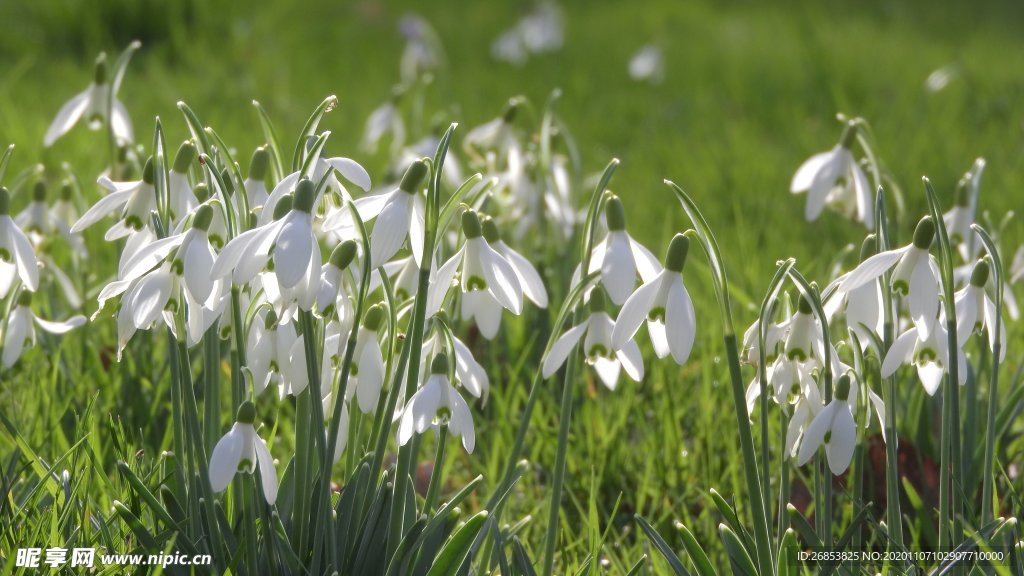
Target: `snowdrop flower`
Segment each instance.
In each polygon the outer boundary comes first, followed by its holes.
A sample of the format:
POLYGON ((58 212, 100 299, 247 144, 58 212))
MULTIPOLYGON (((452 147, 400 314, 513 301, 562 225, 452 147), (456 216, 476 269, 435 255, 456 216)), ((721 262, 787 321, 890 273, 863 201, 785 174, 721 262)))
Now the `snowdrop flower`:
POLYGON ((322 278, 316 306, 317 313, 322 316, 335 315, 341 320, 350 324, 352 319, 350 317, 354 312, 349 296, 350 287, 346 285, 344 272, 352 268, 352 275, 358 274, 353 264, 358 253, 358 248, 356 242, 352 240, 346 240, 334 248, 328 261, 322 268, 322 278))
POLYGON ((38 288, 39 282, 38 260, 29 240, 10 216, 10 195, 6 188, 0 186, 0 299, 5 298, 14 284, 15 279, 19 279, 28 290, 34 291, 38 288))
POLYGON ((94 79, 88 88, 77 94, 62 106, 44 136, 44 147, 49 147, 59 138, 68 132, 84 117, 91 130, 97 130, 107 122, 108 105, 110 112, 110 125, 116 139, 121 143, 129 143, 133 141, 132 125, 126 109, 116 97, 116 93, 119 87, 120 78, 115 78, 113 85, 109 82, 106 55, 101 53, 96 62, 94 79))
POLYGON ((541 278, 535 267, 523 256, 511 248, 502 240, 497 225, 491 217, 485 217, 482 221, 482 232, 487 243, 494 251, 508 262, 520 283, 524 295, 542 309, 548 306, 548 294, 541 278))
POLYGON ((270 161, 270 154, 265 146, 260 146, 254 152, 250 164, 248 175, 243 184, 246 193, 249 206, 251 211, 258 213, 266 203, 269 197, 266 186, 266 179, 270 161))
MULTIPOLYGON (((743 349, 741 355, 741 362, 755 366, 759 366, 760 358, 760 340, 759 336, 760 320, 756 320, 745 332, 743 340, 743 349)), ((777 358, 779 345, 784 342, 788 327, 788 322, 778 323, 770 322, 766 330, 765 336, 766 361, 772 363, 777 358)))
POLYGON ((2 361, 4 368, 11 368, 20 357, 24 349, 34 347, 36 340, 35 326, 49 333, 57 335, 65 334, 71 330, 84 324, 86 320, 84 316, 76 315, 63 322, 48 321, 38 317, 31 310, 32 293, 23 290, 18 296, 17 302, 6 321, 0 343, 2 347, 2 361))
POLYGON ((390 99, 373 110, 366 121, 361 147, 371 153, 375 153, 381 140, 390 134, 391 140, 391 152, 393 156, 402 148, 405 138, 405 126, 398 108, 398 104, 402 94, 397 88, 390 99))
POLYGON ((262 307, 253 320, 247 340, 247 368, 252 379, 255 395, 259 395, 272 384, 278 385, 281 398, 286 397, 290 390, 297 394, 309 384, 305 366, 304 341, 297 333, 294 323, 280 323, 277 314, 272 310, 262 307), (296 368, 291 365, 299 360, 301 355, 301 367, 296 368))
MULTIPOLYGON (((937 324, 926 337, 916 328, 911 328, 898 337, 887 352, 881 366, 881 375, 886 378, 894 374, 901 365, 912 364, 916 367, 919 378, 928 395, 934 395, 939 388, 943 375, 949 366, 948 349, 948 334, 944 326, 937 324)), ((966 357, 961 349, 957 348, 957 356, 959 385, 966 384, 967 372, 966 357)))
POLYGON ((648 44, 636 52, 630 60, 628 68, 629 74, 632 79, 639 81, 648 81, 655 84, 659 83, 663 80, 664 74, 663 55, 661 50, 656 46, 652 44, 648 44))
POLYGON ((474 319, 485 338, 492 339, 497 333, 500 324, 502 307, 517 315, 522 311, 524 292, 514 267, 492 248, 483 236, 482 224, 476 212, 468 210, 462 214, 462 225, 466 241, 461 249, 439 268, 436 280, 432 283, 440 288, 428 301, 428 312, 437 312, 457 271, 461 269, 460 285, 462 294, 461 303, 462 318, 474 319))
POLYGON ((151 212, 156 209, 156 196, 154 186, 154 168, 152 156, 145 163, 141 180, 126 182, 113 182, 106 176, 101 176, 97 182, 108 190, 108 194, 102 198, 86 211, 71 228, 71 233, 77 234, 96 223, 109 214, 117 210, 121 210, 121 218, 109 228, 105 235, 107 242, 126 237, 147 227, 151 212))
POLYGON ((614 196, 607 201, 605 208, 608 232, 605 238, 595 246, 592 252, 588 274, 600 270, 601 282, 607 290, 608 295, 614 304, 622 305, 632 292, 635 285, 638 271, 643 282, 651 281, 659 274, 661 267, 651 252, 630 237, 625 228, 626 224, 624 208, 619 198, 614 196))
POLYGON ((584 340, 583 349, 587 363, 594 367, 603 384, 611 390, 615 390, 621 368, 625 368, 627 375, 637 383, 643 378, 644 372, 642 357, 636 341, 630 340, 617 350, 613 344, 612 339, 614 323, 605 309, 605 295, 601 289, 596 289, 592 294, 588 303, 590 314, 588 318, 562 335, 553 345, 542 365, 542 374, 544 378, 549 378, 562 366, 581 338, 584 340))
POLYGON ((420 188, 428 173, 428 166, 421 160, 412 164, 407 170, 400 183, 398 188, 388 193, 364 197, 356 200, 355 204, 361 218, 367 220, 376 217, 370 239, 370 251, 371 267, 375 269, 388 262, 402 246, 408 236, 411 250, 418 266, 422 261, 424 236, 425 232, 425 201, 421 193, 420 188))
MULTIPOLYGON (((283 177, 277 184, 264 203, 258 220, 261 225, 269 223, 275 213, 277 202, 297 189, 297 184, 303 179, 309 179, 315 183, 326 177, 327 181, 324 190, 337 194, 344 201, 350 200, 351 196, 346 188, 337 177, 337 173, 364 191, 369 191, 371 186, 370 177, 364 168, 352 159, 341 157, 324 158, 322 154, 313 160, 311 174, 302 174, 297 171, 283 177)), ((313 136, 309 136, 304 154, 304 162, 310 152, 310 148, 318 139, 313 136)), ((321 190, 313 200, 312 211, 316 213, 323 195, 321 190)))
POLYGON ((689 246, 689 239, 684 234, 677 234, 671 241, 666 258, 665 267, 654 279, 643 284, 627 299, 618 316, 612 335, 613 348, 621 349, 632 339, 641 323, 646 320, 654 349, 660 359, 671 354, 674 361, 682 366, 689 358, 694 342, 696 330, 695 314, 693 304, 683 282, 682 273, 689 246))
POLYGON ((539 5, 536 9, 519 20, 514 27, 504 32, 496 39, 491 48, 492 56, 497 59, 519 65, 525 63, 529 53, 540 53, 557 51, 564 44, 564 24, 562 15, 558 7, 552 1, 539 5))
MULTIPOLYGON (((846 326, 855 333, 862 347, 866 349, 871 341, 869 332, 877 335, 882 333, 884 320, 883 309, 883 298, 881 287, 877 281, 870 281, 845 293, 836 292, 829 300, 824 303, 824 310, 830 321, 839 311, 845 311, 846 326)), ((875 251, 876 239, 873 234, 868 236, 862 246, 861 255, 862 262, 868 259, 875 251)), ((833 286, 838 287, 846 279, 847 275, 843 275, 834 281, 833 286)))
POLYGON ((67 242, 80 254, 85 253, 85 246, 80 236, 71 234, 69 226, 51 209, 46 204, 47 186, 45 181, 39 179, 34 186, 32 201, 20 212, 14 218, 14 222, 27 236, 35 247, 40 247, 44 241, 58 235, 67 242))
POLYGON ((442 49, 438 37, 426 20, 415 14, 407 14, 402 16, 399 23, 399 30, 406 39, 406 45, 403 51, 400 62, 400 70, 403 83, 410 85, 415 83, 439 66, 442 56, 442 49))
POLYGON ((804 393, 799 395, 793 410, 793 414, 790 419, 786 437, 786 453, 793 458, 797 458, 797 449, 806 429, 823 407, 819 392, 816 384, 805 388, 804 393))
POLYGON ((310 310, 320 289, 321 273, 321 256, 319 244, 312 227, 312 212, 315 195, 315 186, 311 180, 302 178, 297 185, 294 200, 287 212, 289 201, 278 202, 275 211, 280 218, 264 225, 242 233, 230 241, 219 254, 211 270, 212 278, 223 278, 231 274, 237 285, 246 284, 272 260, 274 276, 282 292, 294 298, 303 310, 310 310))
POLYGON ((879 253, 868 258, 846 276, 839 285, 835 297, 842 293, 848 293, 874 280, 895 266, 891 279, 892 291, 907 298, 912 319, 923 338, 927 338, 935 323, 939 307, 938 279, 928 251, 935 235, 935 225, 930 217, 925 217, 917 224, 912 243, 903 247, 879 253))
MULTIPOLYGON (((455 373, 457 382, 475 397, 486 401, 489 391, 489 378, 485 369, 476 361, 468 347, 458 337, 452 336, 453 353, 455 361, 455 373)), ((445 352, 445 346, 439 333, 435 332, 423 345, 424 358, 431 358, 445 352)))
POLYGON ((521 103, 521 98, 513 98, 508 103, 502 115, 470 130, 466 135, 463 141, 463 146, 467 154, 479 161, 483 161, 487 156, 487 152, 493 152, 511 167, 522 165, 522 150, 515 132, 514 125, 521 103))
POLYGON ((832 401, 817 414, 804 432, 797 460, 799 466, 805 465, 824 443, 829 468, 836 477, 846 471, 852 459, 855 449, 857 433, 849 401, 851 389, 851 378, 845 374, 839 379, 832 401))
POLYGON ((826 204, 838 206, 859 221, 863 222, 869 230, 873 229, 874 214, 872 193, 867 178, 851 152, 851 148, 856 138, 857 124, 851 121, 845 128, 839 143, 831 150, 814 155, 802 164, 792 179, 790 189, 792 193, 808 192, 805 214, 807 221, 813 221, 818 218, 826 204))
POLYGON ((813 309, 806 296, 800 296, 797 312, 792 317, 789 323, 789 331, 785 340, 784 351, 786 358, 792 361, 805 362, 813 359, 823 363, 824 339, 820 324, 813 314, 813 309))
POLYGON ((471 413, 465 401, 450 382, 447 356, 442 353, 434 357, 426 383, 412 396, 402 412, 398 433, 398 444, 404 446, 411 439, 413 432, 422 433, 430 426, 446 425, 453 434, 461 437, 463 447, 468 453, 472 453, 475 445, 475 431, 471 413))
POLYGON ((364 414, 371 412, 376 408, 381 392, 385 375, 385 368, 383 356, 379 341, 379 331, 385 317, 384 309, 379 304, 369 307, 363 320, 363 325, 358 329, 347 391, 347 399, 350 400, 353 396, 357 399, 359 407, 364 414))
MULTIPOLYGON (((980 332, 984 329, 988 334, 990 348, 994 351, 997 319, 997 310, 995 304, 986 292, 985 286, 988 281, 990 271, 988 263, 982 260, 975 265, 970 281, 967 286, 955 294, 955 306, 957 325, 957 341, 961 347, 966 343, 972 332, 980 332)), ((1000 356, 1000 362, 1005 360, 1007 345, 1006 322, 999 322, 1000 328, 1000 341, 1002 345, 1000 356)))
POLYGON ((273 459, 264 441, 257 435, 254 425, 256 418, 256 410, 252 402, 246 401, 239 406, 235 422, 230 431, 217 442, 211 455, 209 467, 209 475, 211 487, 217 493, 225 490, 237 472, 252 474, 258 466, 262 483, 262 490, 267 503, 271 505, 275 503, 278 491, 277 475, 273 459))

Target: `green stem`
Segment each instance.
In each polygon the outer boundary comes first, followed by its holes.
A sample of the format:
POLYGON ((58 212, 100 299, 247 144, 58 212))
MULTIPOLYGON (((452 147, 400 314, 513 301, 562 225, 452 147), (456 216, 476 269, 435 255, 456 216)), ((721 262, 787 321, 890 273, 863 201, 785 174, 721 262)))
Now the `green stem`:
POLYGON ((554 555, 557 544, 557 533, 561 499, 565 473, 568 442, 572 411, 572 384, 576 365, 575 352, 570 355, 565 372, 560 409, 560 422, 556 458, 549 510, 549 517, 545 541, 544 569, 542 574, 549 576, 553 575, 554 555))
POLYGON ((258 564, 256 524, 256 499, 254 485, 257 476, 250 476, 243 479, 241 483, 242 489, 242 509, 244 527, 246 572, 251 576, 258 574, 257 568, 258 564))
POLYGON ((218 336, 218 329, 216 325, 209 329, 204 337, 204 365, 203 369, 204 391, 204 424, 205 446, 208 453, 212 451, 221 434, 220 416, 221 412, 220 403, 220 340, 218 336))
POLYGON ((448 425, 442 423, 439 427, 437 438, 437 443, 435 459, 423 509, 424 513, 430 514, 436 504, 440 493, 443 481, 443 470, 445 459, 446 444, 448 433, 448 425))

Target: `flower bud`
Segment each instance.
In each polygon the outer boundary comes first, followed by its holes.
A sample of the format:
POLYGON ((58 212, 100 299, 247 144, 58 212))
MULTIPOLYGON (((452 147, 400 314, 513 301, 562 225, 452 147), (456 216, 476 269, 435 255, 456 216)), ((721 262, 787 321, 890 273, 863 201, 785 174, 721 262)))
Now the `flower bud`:
POLYGON ((482 237, 482 227, 478 216, 476 212, 472 210, 468 210, 462 214, 462 221, 463 231, 467 240, 482 237))
POLYGON ((204 231, 208 231, 213 219, 213 208, 208 204, 203 204, 197 208, 193 222, 193 228, 204 231))
POLYGON ((612 196, 607 202, 605 207, 607 224, 609 231, 621 231, 626 229, 624 208, 621 201, 617 196, 612 196))
POLYGON ((153 185, 155 181, 155 168, 154 161, 152 156, 148 157, 143 169, 142 177, 142 181, 146 184, 153 185))
POLYGON ((684 267, 688 253, 690 242, 688 238, 683 234, 679 233, 674 236, 670 243, 666 257, 665 264, 665 268, 671 272, 681 273, 684 267))
POLYGON ((988 280, 990 272, 989 264, 984 260, 980 260, 975 266, 972 272, 970 283, 972 286, 979 287, 984 287, 988 280))
POLYGON ((597 288, 591 293, 589 301, 589 308, 592 313, 602 312, 606 312, 606 297, 603 289, 597 288))
POLYGON ((70 180, 65 180, 62 184, 60 192, 60 199, 65 201, 69 201, 73 199, 74 193, 74 186, 70 180))
POLYGON ((249 424, 254 424, 256 417, 256 410, 253 402, 246 400, 239 407, 236 416, 236 420, 238 423, 249 424))
POLYGON ((190 141, 185 141, 179 148, 176 155, 172 169, 179 174, 185 174, 197 156, 196 146, 190 141))
POLYGON ((363 326, 367 329, 373 331, 378 331, 384 319, 385 314, 383 307, 379 304, 375 304, 368 309, 363 321, 363 326))
POLYGON ((935 226, 934 222, 930 216, 925 216, 918 224, 915 230, 913 238, 913 245, 922 250, 928 250, 932 244, 935 234, 935 226))
POLYGON ((425 162, 420 159, 412 163, 407 169, 400 183, 399 188, 403 191, 412 194, 416 193, 426 177, 428 172, 428 168, 425 162))
POLYGON ((35 184, 33 190, 33 201, 42 202, 46 200, 47 187, 46 182, 40 178, 35 184))
POLYGON ((288 214, 292 209, 294 201, 294 194, 288 194, 280 198, 274 208, 273 217, 274 221, 279 220, 288 214))
POLYGON ((250 162, 249 179, 256 181, 261 181, 265 179, 270 160, 270 156, 269 152, 265 146, 260 146, 255 151, 250 162))
POLYGON ((435 355, 431 363, 430 374, 447 375, 448 371, 449 362, 446 354, 442 352, 435 355))
POLYGON ((799 300, 798 309, 799 313, 809 315, 813 313, 813 308, 809 300, 806 296, 802 295, 799 300))
POLYGON ((840 141, 840 146, 847 150, 851 149, 856 139, 858 128, 856 123, 851 120, 844 129, 840 141))
POLYGON ((485 239, 489 244, 493 244, 501 240, 500 233, 496 224, 492 218, 486 215, 482 220, 482 232, 485 239))
POLYGON ((200 203, 204 202, 210 198, 210 193, 209 186, 204 182, 198 182, 193 188, 193 193, 197 199, 200 203))
POLYGON ((29 307, 32 302, 33 294, 28 290, 22 290, 19 294, 17 301, 17 306, 22 307, 29 307))
POLYGON ((357 243, 353 240, 346 240, 338 245, 333 251, 328 262, 339 270, 343 270, 351 264, 357 255, 357 243))
POLYGON ((97 85, 102 85, 106 83, 108 74, 107 65, 107 58, 105 53, 100 53, 95 61, 94 74, 94 83, 97 85))
POLYGON ((843 374, 839 379, 836 385, 834 397, 839 400, 844 402, 848 400, 851 386, 851 380, 849 374, 843 374))
POLYGON ((311 213, 315 199, 315 185, 309 178, 303 178, 298 183, 295 190, 294 208, 307 213, 311 213))

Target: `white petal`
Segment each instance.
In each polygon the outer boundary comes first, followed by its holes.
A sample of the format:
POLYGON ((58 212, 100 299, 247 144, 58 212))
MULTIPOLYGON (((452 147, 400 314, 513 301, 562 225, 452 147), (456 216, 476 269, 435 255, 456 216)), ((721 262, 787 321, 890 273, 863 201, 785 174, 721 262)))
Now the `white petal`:
POLYGON ((141 182, 134 182, 131 186, 118 189, 114 189, 116 185, 104 176, 99 179, 99 184, 113 190, 99 200, 85 212, 71 228, 71 233, 76 234, 81 232, 86 228, 97 222, 107 215, 126 204, 141 184, 141 182))
POLYGON ((289 289, 294 288, 299 282, 309 267, 314 240, 309 215, 295 210, 288 217, 278 236, 276 246, 274 250, 274 271, 282 288, 289 289))
POLYGON ((359 382, 357 393, 357 398, 360 408, 364 414, 372 411, 376 408, 381 392, 385 371, 384 363, 381 349, 376 339, 376 332, 365 330, 366 337, 375 339, 366 343, 358 360, 359 372, 358 376, 359 382))
POLYGON ((467 241, 479 244, 479 255, 481 259, 489 290, 503 307, 517 315, 521 313, 523 301, 523 291, 517 275, 510 264, 481 238, 467 241))
POLYGON ((816 415, 804 432, 800 446, 797 459, 797 465, 802 466, 808 462, 814 455, 823 442, 825 434, 827 433, 832 423, 834 411, 839 407, 839 402, 832 402, 816 415))
POLYGON ((857 205, 858 219, 863 222, 868 230, 873 230, 874 220, 874 214, 873 197, 871 188, 865 175, 858 163, 855 161, 851 163, 851 170, 853 177, 853 183, 857 201, 857 205))
POLYGON ((641 353, 637 344, 635 341, 628 341, 622 349, 616 351, 616 357, 619 361, 631 379, 638 382, 642 380, 644 375, 644 367, 641 353))
POLYGON ((912 318, 920 333, 923 340, 927 338, 935 322, 939 307, 938 281, 930 265, 930 258, 926 255, 922 255, 915 266, 911 275, 908 302, 912 318))
POLYGON ((371 233, 371 268, 378 268, 389 260, 401 247, 409 232, 411 196, 403 192, 397 192, 390 197, 381 211, 376 220, 371 233))
POLYGON ((192 297, 198 302, 205 302, 209 297, 213 289, 214 279, 211 272, 215 259, 215 255, 204 234, 197 233, 194 240, 188 243, 182 256, 184 272, 185 283, 192 297))
POLYGON ((621 366, 619 360, 610 360, 606 358, 598 358, 593 363, 593 367, 597 373, 599 378, 608 389, 614 391, 616 388, 621 366))
POLYGON ((26 340, 32 340, 32 313, 26 306, 17 306, 8 319, 3 339, 2 361, 5 368, 10 368, 19 358, 24 348, 26 340))
POLYGON ((841 293, 846 293, 876 279, 895 265, 909 248, 909 246, 898 249, 882 252, 868 258, 847 275, 845 279, 839 286, 836 293, 832 298, 836 297, 841 293))
POLYGON ((656 257, 645 247, 631 238, 630 239, 630 244, 637 270, 643 282, 649 281, 655 278, 661 272, 662 268, 656 257))
POLYGON ((450 391, 451 397, 451 407, 452 411, 451 418, 449 425, 450 430, 462 437, 463 446, 467 453, 472 453, 475 447, 475 430, 471 412, 467 404, 458 392, 453 389, 450 391))
POLYGON ((50 147, 58 138, 66 133, 77 123, 88 106, 91 87, 83 91, 73 97, 61 107, 53 121, 50 125, 44 137, 43 147, 50 147))
POLYGON ((622 231, 609 233, 608 246, 601 267, 601 276, 609 297, 614 304, 622 305, 632 292, 636 282, 636 265, 630 245, 630 238, 622 231))
POLYGON ((278 493, 278 484, 276 470, 272 456, 264 441, 260 437, 255 437, 253 442, 258 462, 260 476, 262 483, 262 489, 267 503, 272 506, 275 504, 278 493))
POLYGON ((589 319, 570 329, 555 341, 543 362, 542 374, 544 378, 550 378, 564 363, 584 333, 589 323, 589 319))
POLYGON ((227 243, 217 257, 211 270, 211 276, 216 279, 228 276, 237 268, 244 258, 251 259, 255 248, 266 241, 272 229, 271 227, 261 226, 240 234, 227 243))
POLYGON ((126 108, 120 101, 115 98, 112 102, 110 125, 117 140, 122 143, 130 143, 134 140, 131 121, 126 108))
POLYGON ((918 339, 918 334, 917 330, 912 328, 899 336, 892 345, 886 354, 881 367, 881 375, 886 378, 894 374, 899 367, 908 362, 913 353, 914 347, 918 339))
POLYGON ((86 321, 85 317, 81 315, 76 315, 62 322, 50 321, 44 320, 38 317, 34 317, 35 322, 40 328, 49 333, 58 335, 65 334, 75 328, 84 325, 86 321))
POLYGON ((939 389, 944 372, 944 369, 933 362, 929 362, 924 364, 918 365, 917 370, 919 378, 926 392, 932 397, 939 389))
POLYGON ((428 291, 428 302, 426 312, 426 317, 429 318, 435 315, 441 308, 454 280, 459 265, 463 257, 465 248, 463 247, 438 269, 436 277, 431 280, 428 291))
POLYGON ((803 192, 809 189, 816 175, 822 167, 832 156, 832 151, 827 151, 813 155, 800 166, 791 181, 790 190, 793 193, 803 192))
POLYGON ((849 409, 845 406, 839 405, 835 411, 835 417, 832 423, 832 433, 829 442, 826 447, 827 460, 833 475, 839 476, 848 468, 854 454, 856 443, 856 425, 849 409))
MULTIPOLYGON (((985 323, 989 339, 990 349, 994 350, 995 344, 995 327, 997 323, 1000 325, 999 335, 1001 348, 1000 357, 1000 362, 1005 361, 1008 344, 1007 337, 1006 322, 1001 321, 997 322, 997 311, 994 302, 986 296, 983 298, 984 304, 984 309, 985 323)), ((1003 294, 1008 294, 1012 292, 1008 288, 1003 294)), ((963 344, 961 341, 960 345, 962 349, 963 344)))
POLYGON ((662 283, 665 279, 664 274, 642 285, 633 292, 624 303, 617 317, 612 334, 612 347, 619 350, 628 341, 632 339, 640 326, 649 314, 662 283))
POLYGON ((212 453, 208 472, 211 486, 214 492, 219 492, 225 490, 238 470, 243 450, 244 433, 240 429, 240 424, 236 423, 229 432, 218 441, 212 453))
POLYGON ((353 160, 345 157, 335 157, 326 160, 329 165, 336 170, 347 180, 358 186, 365 191, 369 191, 371 184, 370 176, 362 166, 353 160))
POLYGON ((410 248, 417 266, 422 266, 425 237, 425 205, 422 196, 417 195, 412 198, 412 212, 409 224, 409 230, 410 248))
MULTIPOLYGON (((358 198, 353 201, 360 218, 365 222, 377 217, 392 195, 398 192, 388 192, 380 194, 374 194, 358 198)), ((347 219, 351 220, 350 215, 347 219)))
POLYGON ((668 342, 673 358, 677 364, 681 365, 685 363, 689 357, 693 347, 696 333, 696 324, 693 304, 679 274, 673 274, 667 300, 665 325, 668 342))
POLYGON ((8 216, 2 216, 4 219, 14 253, 13 255, 22 281, 31 291, 35 291, 38 287, 39 280, 38 261, 31 244, 27 238, 8 216))
POLYGON ((495 247, 499 252, 509 263, 515 271, 521 283, 524 295, 541 308, 546 308, 548 304, 548 294, 541 278, 535 267, 523 256, 510 248, 503 242, 499 241, 498 246, 495 247))

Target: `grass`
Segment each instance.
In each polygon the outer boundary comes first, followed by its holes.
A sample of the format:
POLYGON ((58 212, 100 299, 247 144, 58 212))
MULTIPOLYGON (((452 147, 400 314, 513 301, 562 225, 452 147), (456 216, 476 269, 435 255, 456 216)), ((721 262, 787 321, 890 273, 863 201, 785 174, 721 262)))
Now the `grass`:
MULTIPOLYGON (((448 58, 425 109, 460 125, 457 135, 499 114, 507 98, 522 93, 534 104, 533 125, 550 90, 562 88, 558 109, 580 145, 586 173, 598 172, 613 155, 623 160, 610 187, 625 200, 630 233, 660 255, 672 234, 689 225, 662 179, 671 178, 695 197, 718 236, 732 283, 739 331, 751 323, 778 259, 794 256, 805 275, 825 281, 833 259, 846 244, 859 244, 863 230, 831 213, 811 225, 803 221, 803 199, 786 192, 794 170, 810 154, 833 146, 838 136, 837 111, 868 118, 880 153, 903 192, 907 207, 894 226, 901 246, 927 205, 918 177, 927 173, 947 205, 956 181, 978 155, 988 159, 980 205, 997 219, 1020 206, 1021 162, 1024 149, 1024 47, 1016 25, 1024 10, 1018 3, 856 3, 663 2, 565 2, 567 46, 559 53, 534 57, 522 69, 492 62, 489 42, 520 13, 514 3, 438 3, 425 15, 441 36, 448 58), (629 81, 624 70, 631 53, 649 41, 666 52, 666 82, 655 86, 629 81), (932 94, 923 85, 931 71, 950 64, 957 72, 947 88, 932 94)), ((310 110, 328 94, 338 94, 340 107, 325 118, 332 153, 356 157, 379 183, 385 159, 357 152, 363 121, 396 84, 402 43, 395 22, 404 10, 424 8, 414 2, 263 6, 121 1, 95 7, 67 2, 7 3, 0 7, 0 144, 17 144, 10 174, 43 160, 51 171, 67 160, 87 182, 107 161, 97 136, 79 128, 49 151, 41 150, 42 133, 61 103, 88 83, 97 51, 115 53, 133 37, 144 41, 128 72, 121 95, 131 112, 139 142, 150 142, 154 117, 160 115, 172 145, 188 136, 174 103, 183 99, 245 157, 263 140, 251 100, 260 99, 289 143, 310 110)), ((559 572, 571 573, 592 549, 592 531, 612 526, 605 553, 612 573, 625 572, 649 547, 631 518, 639 512, 668 534, 672 520, 685 522, 725 566, 717 531, 720 518, 706 492, 714 487, 743 510, 745 489, 713 291, 702 259, 691 258, 686 281, 696 305, 700 330, 692 361, 683 367, 648 359, 644 383, 625 382, 612 394, 590 379, 574 404, 560 549, 559 572)), ((121 364, 108 362, 116 338, 113 320, 106 319, 29 354, 19 371, 1 373, 0 411, 11 426, 0 434, 5 476, 28 480, 29 449, 51 463, 84 438, 64 467, 71 471, 71 489, 98 510, 109 510, 115 498, 142 506, 113 471, 119 458, 149 473, 159 452, 170 448, 163 341, 136 339, 121 364)), ((504 320, 507 331, 478 358, 492 372, 492 399, 476 412, 478 449, 471 457, 449 446, 447 462, 452 488, 482 472, 488 480, 499 476, 545 333, 533 332, 539 315, 530 311, 524 320, 504 320)), ((539 559, 558 427, 559 386, 549 383, 543 390, 528 440, 529 472, 503 513, 508 522, 532 516, 521 537, 534 557, 539 559)), ((938 460, 930 427, 938 408, 907 380, 899 392, 901 408, 918 417, 901 420, 900 436, 922 462, 938 460)), ((86 314, 92 313, 95 292, 113 272, 113 249, 92 233, 86 314)), ((1021 424, 1015 420, 996 457, 1003 467, 1024 460, 1021 424)), ((264 399, 267 427, 291 444, 291 410, 264 399)), ((1012 474, 1000 485, 1009 509, 1020 510, 1021 480, 1012 474)), ((1011 345, 1002 389, 1009 395, 1020 364, 1020 353, 1011 345)), ((1001 237, 1006 259, 1024 238, 1016 222, 1001 237)), ((1010 342, 1020 341, 1020 325, 1010 323, 1010 342)), ((545 272, 554 279, 568 272, 553 264, 545 272)))

